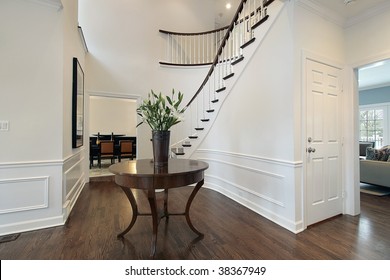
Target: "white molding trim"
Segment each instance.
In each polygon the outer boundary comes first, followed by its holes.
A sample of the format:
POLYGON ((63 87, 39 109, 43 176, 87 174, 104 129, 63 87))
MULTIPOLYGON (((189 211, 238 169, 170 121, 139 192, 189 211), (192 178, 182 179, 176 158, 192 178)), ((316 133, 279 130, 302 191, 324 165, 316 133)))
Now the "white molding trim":
POLYGON ((50 227, 60 226, 64 225, 63 217, 61 216, 54 216, 52 217, 40 219, 30 220, 4 225, 0 225, 0 236, 16 233, 36 230, 43 229, 50 227), (6 229, 6 231, 3 230, 6 229))
POLYGON ((201 153, 207 153, 226 156, 241 158, 259 161, 269 163, 285 166, 293 168, 297 168, 302 167, 303 163, 303 161, 291 161, 276 159, 269 158, 251 155, 247 154, 224 151, 211 149, 197 149, 194 154, 201 153))
POLYGON ((0 185, 3 184, 8 184, 25 182, 40 181, 43 183, 44 190, 43 195, 43 204, 39 205, 34 205, 23 207, 0 210, 0 214, 5 214, 32 210, 48 208, 49 194, 49 176, 43 176, 39 177, 27 177, 23 178, 5 179, 0 180, 0 185))
POLYGON ((243 197, 238 196, 235 194, 213 183, 208 182, 204 186, 204 188, 210 189, 219 193, 246 207, 252 211, 275 223, 284 228, 296 234, 304 230, 302 221, 296 222, 286 219, 286 218, 259 205, 254 203, 243 197))
POLYGON ((27 0, 29 1, 38 4, 46 6, 57 9, 57 11, 61 10, 63 7, 62 1, 60 0, 27 0))
MULTIPOLYGON (((84 180, 85 173, 83 172, 82 171, 81 175, 76 182, 71 188, 67 194, 66 195, 66 200, 68 200, 71 195, 76 192, 77 192, 76 188, 81 185, 82 186, 85 184, 84 180), (81 184, 80 183, 81 181, 81 184)), ((68 169, 64 172, 64 179, 63 177, 64 182, 64 186, 66 187, 67 177, 70 172, 75 168, 82 165, 83 162, 85 158, 83 156, 81 159, 76 162, 68 169)))
POLYGON ((88 53, 89 51, 87 46, 85 37, 81 26, 78 26, 78 31, 80 38, 81 41, 84 49, 85 53, 88 53))
POLYGON ((220 163, 238 168, 249 171, 255 173, 260 174, 279 179, 284 179, 285 177, 286 176, 282 175, 265 171, 258 169, 253 168, 242 165, 236 164, 229 162, 215 159, 207 158, 198 158, 198 160, 210 162, 215 162, 220 163))
POLYGON ((64 162, 64 160, 51 160, 47 161, 39 161, 19 162, 10 162, 0 163, 0 169, 13 168, 23 168, 35 166, 37 167, 54 166, 62 166, 64 162))
POLYGON ((385 12, 390 9, 390 2, 388 1, 384 1, 384 2, 377 5, 368 10, 364 13, 351 18, 346 20, 344 27, 347 28, 357 24, 375 17, 385 12))
POLYGON ((77 156, 81 155, 82 158, 84 158, 84 153, 82 152, 84 152, 86 148, 85 149, 85 145, 81 146, 83 147, 78 148, 77 152, 76 152, 72 154, 71 154, 65 158, 64 157, 63 163, 65 164, 69 161, 76 157, 77 156))
POLYGON ((357 24, 375 17, 381 14, 390 9, 390 2, 384 2, 376 6, 369 9, 365 12, 356 16, 349 18, 345 18, 336 12, 330 9, 310 0, 298 0, 297 2, 299 6, 303 7, 307 10, 312 12, 329 21, 345 29, 357 24))
MULTIPOLYGON (((209 176, 206 172, 205 176, 206 178, 210 178, 221 181, 238 189, 240 189, 240 190, 258 197, 271 203, 279 206, 285 208, 285 204, 281 201, 276 200, 269 197, 261 194, 257 192, 251 190, 241 185, 236 184, 228 180, 226 180, 218 176, 210 175, 209 176)), ((226 190, 226 188, 223 188, 225 191, 230 193, 233 195, 238 197, 237 195, 230 191, 226 190)), ((211 183, 212 184, 218 186, 218 188, 222 188, 221 186, 211 183)), ((240 198, 243 198, 241 195, 240 198)), ((210 184, 209 181, 208 184, 210 184)))
POLYGON ((339 26, 344 27, 346 23, 346 20, 342 17, 338 15, 333 11, 321 5, 310 0, 298 0, 297 2, 299 6, 325 19, 326 20, 331 22, 339 26))
POLYGON ((138 103, 141 99, 141 96, 132 94, 115 92, 100 91, 92 90, 88 90, 87 92, 90 98, 92 96, 102 97, 117 98, 128 99, 132 99, 137 100, 138 103))

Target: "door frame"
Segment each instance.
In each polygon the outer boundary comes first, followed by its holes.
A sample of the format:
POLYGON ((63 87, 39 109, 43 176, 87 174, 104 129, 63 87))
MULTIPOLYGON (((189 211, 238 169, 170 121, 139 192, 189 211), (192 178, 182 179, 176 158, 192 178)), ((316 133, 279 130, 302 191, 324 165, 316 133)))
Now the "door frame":
MULTIPOLYGON (((88 139, 90 135, 90 120, 89 116, 90 112, 90 97, 94 97, 92 96, 98 97, 113 98, 126 99, 135 100, 137 104, 137 109, 141 102, 141 97, 140 95, 136 95, 123 93, 116 93, 104 91, 87 91, 87 97, 85 103, 85 122, 86 132, 84 132, 88 135, 88 139)), ((88 154, 89 152, 89 141, 87 141, 86 150, 87 148, 88 154)), ((138 140, 138 128, 136 128, 136 136, 138 140)), ((85 170, 89 170, 89 159, 87 162, 87 169, 85 170)), ((88 174, 88 182, 89 180, 89 172, 88 174)), ((138 156, 138 148, 137 151, 137 155, 135 156, 138 156)))
POLYGON ((351 63, 346 69, 346 75, 348 83, 348 95, 349 107, 345 107, 346 110, 350 110, 351 116, 344 125, 343 130, 350 133, 352 139, 347 141, 348 146, 345 147, 346 157, 349 161, 350 171, 345 167, 346 171, 345 170, 347 184, 347 198, 345 208, 345 214, 354 215, 360 214, 360 176, 359 153, 359 101, 358 78, 358 69, 367 65, 380 61, 390 59, 390 52, 386 52, 378 55, 373 55, 358 61, 351 63), (348 195, 349 191, 351 195, 348 195))
MULTIPOLYGON (((306 76, 307 74, 306 61, 311 60, 340 69, 341 77, 341 83, 345 85, 345 66, 341 63, 324 56, 305 50, 302 51, 301 70, 301 118, 301 157, 303 165, 302 182, 302 213, 303 229, 307 229, 307 207, 307 172, 306 149, 307 143, 306 139, 307 135, 307 130, 306 126, 307 120, 307 116, 306 112, 307 106, 307 81, 306 76)), ((341 183, 343 202, 343 215, 345 211, 345 202, 344 173, 345 167, 344 158, 345 154, 343 149, 344 145, 344 131, 345 117, 343 113, 342 122, 340 135, 342 148, 340 156, 342 161, 340 173, 341 175, 341 183)), ((346 102, 345 101, 345 90, 343 90, 342 103, 341 109, 344 110, 346 102)))

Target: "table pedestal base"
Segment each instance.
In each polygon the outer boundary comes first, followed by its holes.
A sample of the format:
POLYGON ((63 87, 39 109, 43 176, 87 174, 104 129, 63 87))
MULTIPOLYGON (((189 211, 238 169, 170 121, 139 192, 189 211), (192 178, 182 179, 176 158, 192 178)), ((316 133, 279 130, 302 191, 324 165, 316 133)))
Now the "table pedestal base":
POLYGON ((185 215, 187 223, 191 230, 195 233, 200 237, 204 237, 204 234, 197 230, 192 223, 189 214, 190 208, 193 201, 197 193, 203 184, 205 180, 200 180, 196 185, 190 195, 186 204, 185 212, 181 213, 168 213, 168 189, 164 189, 164 206, 163 211, 159 216, 157 208, 156 194, 154 189, 147 191, 147 195, 151 211, 151 213, 139 213, 136 201, 132 192, 130 188, 120 186, 126 195, 131 205, 132 211, 132 218, 127 228, 122 232, 118 234, 118 238, 122 238, 125 234, 129 232, 134 225, 136 221, 138 216, 152 216, 153 231, 151 245, 151 252, 150 257, 154 258, 156 253, 157 245, 157 236, 159 221, 164 217, 168 219, 170 216, 185 215))

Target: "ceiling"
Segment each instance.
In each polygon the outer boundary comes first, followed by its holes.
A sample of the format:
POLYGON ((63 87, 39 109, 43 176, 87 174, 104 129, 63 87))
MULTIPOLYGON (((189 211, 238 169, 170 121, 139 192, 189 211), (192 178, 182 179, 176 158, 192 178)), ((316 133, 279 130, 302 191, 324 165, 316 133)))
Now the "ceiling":
POLYGON ((242 0, 214 0, 215 2, 215 27, 218 28, 222 27, 227 26, 231 23, 233 17, 241 1, 242 0), (227 2, 231 4, 231 8, 227 10, 226 6, 227 2))
POLYGON ((361 15, 377 8, 379 8, 383 5, 389 4, 389 0, 309 0, 319 4, 331 10, 337 14, 345 19, 349 20, 357 16, 361 15), (346 1, 349 4, 345 4, 346 1))

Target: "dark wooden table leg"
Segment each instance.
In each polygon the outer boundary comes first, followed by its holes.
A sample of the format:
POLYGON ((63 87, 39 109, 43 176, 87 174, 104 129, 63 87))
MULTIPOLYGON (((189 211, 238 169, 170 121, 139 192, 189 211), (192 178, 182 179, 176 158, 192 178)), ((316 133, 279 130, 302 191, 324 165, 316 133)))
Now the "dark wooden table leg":
POLYGON ((185 216, 188 224, 192 231, 193 231, 198 235, 203 238, 204 234, 198 231, 193 225, 190 219, 189 213, 192 202, 196 195, 199 190, 203 184, 204 183, 204 179, 197 183, 192 192, 187 202, 185 210, 185 216))
POLYGON ((167 220, 169 218, 168 209, 168 189, 164 189, 164 216, 167 220))
POLYGON ((131 229, 135 223, 138 215, 138 210, 136 201, 133 194, 132 193, 131 189, 126 187, 121 187, 122 191, 123 190, 127 197, 131 205, 132 209, 132 219, 129 225, 124 231, 117 235, 118 238, 121 237, 131 230, 131 229))
POLYGON ((155 190, 153 189, 148 191, 148 199, 150 206, 152 219, 153 227, 153 232, 151 246, 151 252, 150 257, 154 259, 155 253, 156 255, 157 241, 158 224, 159 220, 158 217, 156 199, 155 190))

